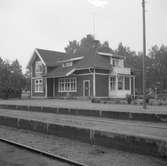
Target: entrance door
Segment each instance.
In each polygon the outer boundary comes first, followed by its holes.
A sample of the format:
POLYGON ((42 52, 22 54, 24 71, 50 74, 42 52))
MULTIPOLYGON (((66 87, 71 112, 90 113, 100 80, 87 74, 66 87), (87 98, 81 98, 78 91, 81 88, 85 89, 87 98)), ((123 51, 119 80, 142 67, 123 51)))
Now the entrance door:
POLYGON ((89 98, 90 94, 90 80, 84 80, 83 83, 83 96, 88 96, 89 98))

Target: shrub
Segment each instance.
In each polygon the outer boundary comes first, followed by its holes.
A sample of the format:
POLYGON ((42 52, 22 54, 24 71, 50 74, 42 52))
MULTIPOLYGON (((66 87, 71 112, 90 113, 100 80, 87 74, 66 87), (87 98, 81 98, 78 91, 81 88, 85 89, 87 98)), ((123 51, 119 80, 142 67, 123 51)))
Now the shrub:
POLYGON ((1 87, 0 92, 0 98, 4 99, 13 98, 21 98, 22 89, 21 91, 21 89, 9 88, 4 88, 2 89, 1 87))

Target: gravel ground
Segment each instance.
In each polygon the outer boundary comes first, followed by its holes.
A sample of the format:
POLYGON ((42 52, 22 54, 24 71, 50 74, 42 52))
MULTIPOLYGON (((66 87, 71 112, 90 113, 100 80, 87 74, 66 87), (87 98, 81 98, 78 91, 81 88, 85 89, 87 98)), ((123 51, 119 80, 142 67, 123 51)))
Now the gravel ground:
POLYGON ((15 147, 5 143, 1 142, 0 143, 0 166, 54 166, 52 165, 61 166, 69 166, 69 164, 67 164, 51 159, 35 153, 32 153, 28 151, 21 149, 15 147))
POLYGON ((19 130, 17 129, 4 126, 0 126, 0 137, 6 138, 21 143, 31 146, 56 154, 58 154, 65 157, 82 162, 83 162, 91 166, 150 166, 165 166, 167 165, 167 161, 163 159, 159 158, 155 158, 150 156, 146 156, 132 153, 125 152, 112 149, 108 149, 103 147, 97 146, 93 146, 89 144, 84 143, 54 136, 50 135, 43 134, 30 131, 23 130, 19 130))

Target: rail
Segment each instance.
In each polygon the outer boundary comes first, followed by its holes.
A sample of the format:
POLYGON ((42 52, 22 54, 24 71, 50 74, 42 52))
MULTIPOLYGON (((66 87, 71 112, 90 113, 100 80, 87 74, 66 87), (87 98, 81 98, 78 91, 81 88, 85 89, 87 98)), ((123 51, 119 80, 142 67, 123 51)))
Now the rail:
POLYGON ((43 151, 33 147, 29 146, 19 143, 18 143, 14 141, 9 140, 4 138, 0 138, 0 141, 14 146, 19 148, 24 149, 28 151, 32 152, 45 156, 49 158, 55 159, 60 161, 71 165, 72 166, 89 166, 83 163, 79 163, 81 162, 76 161, 63 157, 59 155, 57 155, 47 152, 43 151))

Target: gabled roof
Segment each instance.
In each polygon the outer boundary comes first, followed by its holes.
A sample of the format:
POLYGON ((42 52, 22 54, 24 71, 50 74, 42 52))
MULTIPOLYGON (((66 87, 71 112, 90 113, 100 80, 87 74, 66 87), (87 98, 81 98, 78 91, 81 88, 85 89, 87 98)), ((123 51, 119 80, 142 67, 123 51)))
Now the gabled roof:
POLYGON ((79 56, 83 58, 77 58, 77 62, 75 62, 74 61, 73 66, 67 67, 62 67, 61 63, 56 67, 48 73, 47 74, 46 76, 49 77, 62 77, 67 76, 71 74, 77 70, 88 68, 96 68, 103 69, 112 70, 112 66, 108 57, 102 56, 99 55, 93 52, 92 53, 79 56))
POLYGON ((34 51, 33 55, 30 60, 28 64, 29 67, 33 62, 34 61, 36 56, 38 56, 44 65, 48 67, 56 67, 58 64, 72 61, 76 61, 80 60, 84 58, 84 56, 73 55, 69 55, 63 52, 53 51, 52 50, 38 49, 36 48, 34 51))
POLYGON ((53 67, 52 70, 47 73, 46 76, 50 77, 55 76, 57 77, 66 76, 73 73, 76 70, 84 68, 92 68, 92 67, 110 70, 112 69, 112 65, 110 63, 110 58, 109 54, 105 53, 99 53, 92 50, 88 52, 88 51, 83 52, 79 54, 69 55, 65 53, 56 51, 40 49, 35 49, 35 50, 31 59, 30 60, 29 65, 32 65, 36 57, 38 56, 42 62, 46 67, 53 67), (67 67, 63 67, 63 65, 62 64, 66 62, 70 62, 73 61, 73 66, 67 67), (101 54, 104 55, 106 56, 101 56, 101 54))
POLYGON ((66 53, 55 51, 40 49, 36 49, 42 58, 46 65, 46 66, 51 67, 53 67, 57 65, 57 62, 65 59, 69 57, 67 57, 68 55, 66 53))
POLYGON ((47 74, 46 76, 49 77, 62 77, 67 76, 68 73, 73 70, 74 67, 72 65, 71 67, 67 67, 63 68, 62 66, 59 66, 55 68, 48 73, 47 74))
POLYGON ((71 57, 73 58, 68 57, 68 59, 65 59, 57 62, 61 63, 64 63, 73 61, 77 61, 83 59, 84 57, 85 56, 81 56, 79 57, 71 57))
POLYGON ((67 55, 66 53, 54 51, 49 50, 39 49, 36 48, 34 51, 34 52, 27 66, 27 67, 31 66, 35 59, 36 59, 37 55, 42 62, 43 64, 44 65, 48 67, 53 67, 57 65, 57 61, 60 61, 66 59, 67 55))

